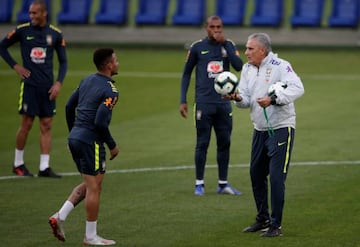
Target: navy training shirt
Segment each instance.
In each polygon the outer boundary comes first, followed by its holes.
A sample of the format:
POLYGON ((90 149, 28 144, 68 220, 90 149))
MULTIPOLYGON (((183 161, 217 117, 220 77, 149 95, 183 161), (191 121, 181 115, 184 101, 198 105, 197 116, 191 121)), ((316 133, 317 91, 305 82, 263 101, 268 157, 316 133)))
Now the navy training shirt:
POLYGON ((117 88, 113 85, 114 81, 109 77, 96 73, 87 77, 80 82, 79 86, 70 97, 66 105, 66 118, 69 131, 70 129, 69 139, 76 139, 92 145, 95 142, 106 143, 110 150, 117 146, 111 135, 109 129, 113 109, 118 100, 119 94, 117 88))
POLYGON ((207 38, 200 40, 193 43, 188 51, 181 82, 181 90, 180 103, 187 103, 187 93, 190 82, 192 71, 196 65, 195 94, 195 103, 228 103, 228 101, 223 100, 221 96, 214 90, 214 78, 220 73, 224 71, 230 71, 230 65, 237 71, 241 70, 243 63, 239 55, 239 53, 233 41, 227 40, 222 44, 213 42, 207 38))
POLYGON ((31 77, 24 79, 24 82, 37 87, 50 87, 54 84, 53 65, 53 55, 55 50, 57 54, 59 63, 59 71, 57 77, 57 81, 63 82, 67 69, 67 63, 65 47, 65 41, 61 32, 59 29, 52 25, 46 25, 42 27, 38 26, 34 26, 29 22, 17 26, 14 30, 10 31, 6 37, 0 42, 0 54, 12 69, 17 62, 13 59, 8 51, 8 47, 20 41, 21 54, 23 62, 23 66, 27 69, 31 71, 31 77))

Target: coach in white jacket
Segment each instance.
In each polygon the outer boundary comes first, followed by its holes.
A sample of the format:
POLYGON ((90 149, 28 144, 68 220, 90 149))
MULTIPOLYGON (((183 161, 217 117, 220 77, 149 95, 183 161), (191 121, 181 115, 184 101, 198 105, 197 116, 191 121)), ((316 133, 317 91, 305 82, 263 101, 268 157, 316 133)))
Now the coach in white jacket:
POLYGON ((294 71, 289 62, 279 58, 271 50, 271 44, 270 37, 264 33, 254 33, 248 37, 245 54, 248 61, 243 67, 240 81, 237 93, 226 97, 236 101, 236 105, 240 108, 250 108, 250 113, 254 128, 251 153, 250 172, 253 192, 257 210, 257 214, 255 223, 245 228, 243 232, 254 232, 267 229, 261 236, 266 237, 276 237, 282 235, 281 226, 284 203, 285 191, 285 182, 289 166, 294 137, 296 120, 294 101, 303 95, 304 91, 303 85, 300 79, 294 71), (268 174, 270 178, 271 192, 271 215, 269 214, 268 199, 268 174), (271 93, 269 91, 269 87, 278 82, 282 82, 283 86, 271 93))

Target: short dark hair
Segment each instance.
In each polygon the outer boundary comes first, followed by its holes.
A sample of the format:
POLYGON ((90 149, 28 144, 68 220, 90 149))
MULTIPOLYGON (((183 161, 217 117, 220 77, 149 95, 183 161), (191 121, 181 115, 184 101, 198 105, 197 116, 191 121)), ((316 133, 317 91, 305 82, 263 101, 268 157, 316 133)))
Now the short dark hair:
POLYGON ((45 0, 35 0, 30 4, 33 4, 40 5, 42 10, 45 11, 47 10, 47 5, 45 0))
POLYGON ((97 69, 100 70, 104 69, 105 65, 112 59, 112 54, 113 56, 114 50, 111 48, 99 48, 95 50, 93 56, 93 61, 97 69))
POLYGON ((212 16, 208 16, 205 21, 205 25, 204 23, 205 27, 206 27, 210 21, 215 20, 220 20, 222 23, 222 20, 220 16, 214 15, 210 15, 212 16))

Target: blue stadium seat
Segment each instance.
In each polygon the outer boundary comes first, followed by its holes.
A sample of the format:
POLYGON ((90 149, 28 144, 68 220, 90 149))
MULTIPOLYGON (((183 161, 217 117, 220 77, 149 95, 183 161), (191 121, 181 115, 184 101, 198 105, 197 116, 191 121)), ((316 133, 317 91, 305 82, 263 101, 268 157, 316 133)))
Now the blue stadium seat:
POLYGON ((222 19, 224 25, 243 25, 247 1, 248 0, 217 0, 216 7, 216 15, 220 16, 222 19))
POLYGON ((206 10, 206 1, 204 0, 178 0, 177 3, 175 12, 172 17, 172 24, 175 25, 187 25, 198 26, 203 24, 204 22, 206 10))
POLYGON ((135 17, 135 21, 136 25, 162 25, 166 24, 167 13, 168 11, 168 6, 169 0, 138 0, 138 11, 135 17))
POLYGON ((323 14, 324 4, 324 0, 295 0, 294 3, 293 14, 290 20, 292 27, 301 27, 299 26, 308 27, 317 27, 321 26, 321 23, 323 14))
POLYGON ((283 13, 284 5, 283 0, 255 0, 255 9, 253 14, 251 17, 250 21, 250 25, 255 26, 272 26, 277 27, 281 25, 283 17, 283 13))
POLYGON ((13 4, 13 0, 0 0, 0 7, 1 5, 0 12, 0 23, 7 23, 11 22, 13 8, 14 2, 13 4))
MULTIPOLYGON (((34 0, 22 0, 21 7, 20 11, 17 14, 17 22, 20 23, 30 22, 29 12, 29 8, 31 4, 34 0)), ((45 1, 47 8, 48 15, 47 17, 48 21, 51 20, 51 0, 45 0, 45 1)))
POLYGON ((128 0, 101 0, 99 9, 95 16, 95 23, 98 24, 115 24, 119 25, 128 23, 127 22, 128 14, 128 0))
POLYGON ((92 4, 92 0, 62 0, 61 3, 61 9, 59 13, 57 15, 57 22, 60 24, 85 24, 89 23, 89 19, 91 6, 92 4))
POLYGON ((360 1, 358 0, 333 0, 332 3, 332 10, 328 20, 328 25, 331 27, 350 27, 354 28, 358 27, 359 23, 359 15, 360 1))

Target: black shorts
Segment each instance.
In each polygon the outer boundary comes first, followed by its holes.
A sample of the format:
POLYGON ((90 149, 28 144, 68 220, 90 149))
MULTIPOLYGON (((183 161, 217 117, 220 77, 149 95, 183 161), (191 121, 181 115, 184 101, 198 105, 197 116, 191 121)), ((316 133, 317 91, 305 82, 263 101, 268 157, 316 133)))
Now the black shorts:
POLYGON ((105 158, 106 154, 104 145, 98 143, 88 144, 76 139, 68 139, 69 146, 73 159, 76 164, 78 171, 83 174, 92 175, 96 175, 100 173, 102 174, 105 173, 105 158))
POLYGON ((232 107, 230 103, 226 104, 212 103, 195 103, 195 121, 197 129, 204 129, 211 130, 212 127, 214 127, 215 131, 227 131, 231 134, 233 126, 232 111, 232 107))
POLYGON ((51 117, 56 114, 56 107, 55 100, 50 100, 49 97, 49 92, 48 92, 50 88, 42 87, 35 87, 31 85, 26 84, 23 82, 21 82, 18 110, 20 114, 25 114, 31 116, 37 116, 41 118, 46 117, 51 117))

